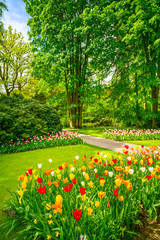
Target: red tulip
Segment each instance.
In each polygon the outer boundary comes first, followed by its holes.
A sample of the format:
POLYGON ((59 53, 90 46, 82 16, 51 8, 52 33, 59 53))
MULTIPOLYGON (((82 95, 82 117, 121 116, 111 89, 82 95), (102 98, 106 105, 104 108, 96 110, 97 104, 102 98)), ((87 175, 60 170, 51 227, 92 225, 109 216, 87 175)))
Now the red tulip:
POLYGON ((115 159, 111 160, 115 163, 117 162, 117 159, 115 159))
POLYGON ((61 166, 59 166, 59 170, 62 170, 64 168, 61 166))
POLYGON ((98 161, 97 157, 95 160, 94 158, 94 162, 98 162, 98 161))
POLYGON ((75 185, 77 182, 77 180, 76 179, 72 179, 72 183, 75 185))
POLYGON ((86 188, 80 188, 80 192, 83 196, 86 192, 85 193, 86 189, 86 188))
POLYGON ((98 178, 100 176, 97 174, 95 174, 95 177, 98 178))
POLYGON ((72 190, 73 185, 72 184, 68 184, 69 191, 71 188, 72 190))
POLYGON ((128 145, 124 145, 125 148, 128 149, 129 149, 129 146, 128 145))
POLYGON ((128 165, 131 165, 132 163, 133 162, 129 160, 128 162, 127 160, 128 165))
POLYGON ((117 196, 118 196, 118 189, 113 189, 114 195, 117 196))
POLYGON ((109 200, 107 203, 107 208, 111 207, 110 206, 109 200))
POLYGON ((151 175, 147 175, 146 177, 149 181, 152 177, 151 175))
POLYGON ((64 187, 64 191, 67 192, 69 192, 70 189, 68 185, 65 185, 64 187))
POLYGON ((81 213, 82 215, 81 210, 77 210, 77 209, 74 211, 72 211, 74 216, 75 220, 78 221, 81 219, 81 213))
POLYGON ((42 187, 41 185, 39 189, 35 189, 41 194, 45 194, 46 190, 46 186, 42 187))
POLYGON ((41 178, 37 178, 37 182, 40 183, 42 182, 42 178, 40 177, 41 178))
POLYGON ((32 168, 28 169, 29 176, 30 175, 32 175, 32 168))

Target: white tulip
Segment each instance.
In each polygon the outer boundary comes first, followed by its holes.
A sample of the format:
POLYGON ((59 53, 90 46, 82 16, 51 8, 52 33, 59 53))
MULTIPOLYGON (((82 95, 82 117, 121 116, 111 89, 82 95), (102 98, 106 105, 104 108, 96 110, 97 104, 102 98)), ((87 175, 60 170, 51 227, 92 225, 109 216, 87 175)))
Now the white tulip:
POLYGON ((154 171, 154 168, 153 167, 149 167, 149 171, 152 172, 154 171))
POLYGON ((130 162, 131 158, 131 157, 127 157, 127 158, 130 162))
POLYGON ((140 170, 143 172, 145 172, 145 167, 140 167, 140 170))
POLYGON ((76 169, 73 167, 72 166, 71 171, 74 171, 76 169))
POLYGON ((79 157, 80 156, 75 156, 75 160, 76 158, 78 161, 79 157))
POLYGON ((85 175, 86 172, 81 173, 84 175, 85 175))
POLYGON ((108 172, 108 174, 111 178, 113 176, 113 172, 111 171, 112 172, 108 172))
POLYGON ((133 169, 129 169, 129 173, 132 174, 134 173, 134 170, 133 169))
POLYGON ((52 161, 52 159, 49 159, 50 164, 52 161))
POLYGON ((100 156, 103 156, 103 153, 100 153, 100 156))
POLYGON ((82 186, 85 186, 85 182, 83 180, 81 183, 82 186))
POLYGON ((105 154, 104 157, 105 158, 108 156, 105 154))
POLYGON ((42 164, 38 164, 38 168, 42 168, 42 164))
POLYGON ((94 171, 96 174, 98 170, 95 168, 94 171))
POLYGON ((54 176, 54 171, 53 172, 52 170, 51 175, 54 176))

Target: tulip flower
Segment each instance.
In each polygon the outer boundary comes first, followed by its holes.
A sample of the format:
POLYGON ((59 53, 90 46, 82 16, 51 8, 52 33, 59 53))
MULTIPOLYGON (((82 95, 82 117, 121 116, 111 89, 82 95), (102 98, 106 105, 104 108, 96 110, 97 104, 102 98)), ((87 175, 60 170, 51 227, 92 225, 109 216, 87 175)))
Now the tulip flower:
POLYGON ((37 182, 40 183, 42 182, 42 177, 38 178, 37 177, 37 182))
POLYGON ((118 196, 118 189, 113 189, 113 192, 115 196, 118 196))
POLYGON ((72 179, 72 183, 75 185, 77 182, 77 180, 76 179, 72 179))
POLYGON ((87 192, 85 192, 86 190, 86 188, 80 188, 80 192, 82 196, 83 195, 87 192))
POLYGON ((46 186, 42 187, 41 185, 39 189, 35 189, 41 194, 45 194, 46 192, 46 186))
POLYGON ((81 218, 81 214, 82 214, 81 210, 77 210, 77 208, 74 212, 73 210, 72 212, 76 221, 79 221, 81 218))

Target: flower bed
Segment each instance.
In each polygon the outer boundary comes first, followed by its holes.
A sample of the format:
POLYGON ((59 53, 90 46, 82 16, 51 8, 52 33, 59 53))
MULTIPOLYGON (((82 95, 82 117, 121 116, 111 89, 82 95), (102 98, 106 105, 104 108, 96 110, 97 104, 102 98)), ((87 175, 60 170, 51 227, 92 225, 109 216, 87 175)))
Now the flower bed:
POLYGON ((19 177, 19 190, 12 194, 9 207, 16 212, 13 221, 12 230, 17 222, 23 223, 24 233, 27 239, 59 239, 63 240, 84 239, 92 240, 109 239, 133 239, 134 227, 136 224, 140 224, 140 215, 145 214, 156 219, 157 215, 156 207, 160 205, 160 149, 155 146, 151 148, 142 148, 130 149, 127 144, 123 150, 124 154, 123 156, 118 153, 114 158, 100 153, 89 158, 85 156, 80 159, 78 155, 74 158, 72 166, 65 162, 55 170, 52 166, 52 161, 50 158, 51 168, 44 171, 42 164, 38 164, 38 171, 29 167, 28 171, 19 177))
POLYGON ((21 152, 29 150, 45 148, 50 147, 60 146, 74 144, 79 144, 83 143, 83 141, 78 135, 78 133, 67 131, 64 132, 62 132, 55 134, 52 133, 47 136, 48 137, 43 137, 33 136, 33 138, 29 138, 23 141, 19 140, 18 138, 16 142, 15 142, 11 139, 12 140, 8 143, 0 146, 0 153, 10 153, 21 152))
POLYGON ((128 130, 109 129, 105 129, 104 136, 105 138, 110 139, 121 141, 124 141, 129 140, 127 141, 134 140, 159 140, 160 138, 160 130, 153 129, 149 129, 145 130, 146 129, 140 130, 133 130, 135 129, 130 130, 126 129, 128 130))

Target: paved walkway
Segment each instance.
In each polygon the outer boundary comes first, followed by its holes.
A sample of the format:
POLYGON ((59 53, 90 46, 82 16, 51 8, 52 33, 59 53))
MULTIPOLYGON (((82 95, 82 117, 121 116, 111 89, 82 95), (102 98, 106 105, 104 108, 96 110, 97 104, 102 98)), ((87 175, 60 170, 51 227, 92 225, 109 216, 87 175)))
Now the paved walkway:
POLYGON ((90 136, 91 135, 80 134, 79 132, 79 135, 84 141, 85 142, 88 144, 94 145, 99 147, 114 151, 118 151, 123 152, 122 149, 122 147, 123 149, 125 144, 128 145, 130 146, 128 147, 134 147, 137 145, 133 144, 122 142, 112 140, 98 137, 90 136))

